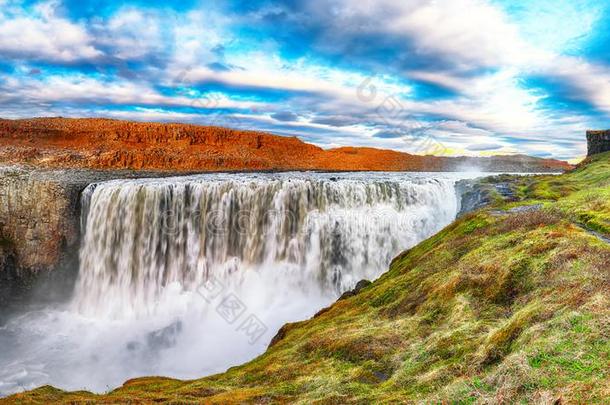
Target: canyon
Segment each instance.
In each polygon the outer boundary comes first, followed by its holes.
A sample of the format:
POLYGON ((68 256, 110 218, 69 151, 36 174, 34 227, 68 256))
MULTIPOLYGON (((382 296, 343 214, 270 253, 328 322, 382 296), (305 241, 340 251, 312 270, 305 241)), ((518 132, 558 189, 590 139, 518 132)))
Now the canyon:
POLYGON ((478 210, 464 213, 448 225, 460 206, 455 180, 443 174, 367 173, 311 173, 295 180, 292 173, 210 174, 169 179, 113 180, 90 186, 81 194, 86 221, 82 258, 87 261, 70 306, 59 311, 42 311, 10 321, 3 329, 7 349, 0 358, 8 366, 1 377, 5 394, 40 387, 2 399, 0 403, 283 403, 523 402, 532 403, 603 403, 608 396, 608 320, 610 249, 607 241, 610 234, 610 154, 594 154, 574 170, 562 175, 517 176, 503 175, 481 180, 487 187, 481 192, 466 186, 468 205, 478 210), (242 327, 214 317, 213 296, 189 292, 200 280, 189 278, 207 271, 246 300, 246 309, 270 323, 265 332, 279 331, 256 342, 260 356, 244 364, 254 354, 234 353, 247 347, 250 334, 230 335, 242 327), (300 219, 294 229, 278 216, 269 238, 250 238, 266 228, 257 219, 245 233, 211 236, 196 227, 203 215, 193 204, 211 212, 223 212, 235 218, 240 206, 259 219, 257 207, 272 206, 280 213, 312 213, 334 207, 334 213, 316 229, 300 219), (277 317, 297 302, 313 303, 310 287, 320 287, 331 293, 297 316, 277 317), (203 370, 204 364, 231 357, 231 364, 243 364, 216 375, 225 367, 203 370), (377 228, 369 209, 390 214, 386 227, 377 228), (359 264, 389 261, 389 265, 370 274, 359 264), (209 263, 195 261, 206 246, 213 246, 209 263), (221 265, 228 253, 244 258, 221 265), (141 323, 152 310, 156 322, 141 323), (189 373, 177 372, 175 365, 192 368, 189 373), (36 350, 18 352, 25 342, 36 350), (177 318, 172 310, 191 309, 177 318), (476 196, 488 193, 483 207, 476 196), (354 281, 361 277, 372 279, 372 283, 354 281), (353 252, 367 252, 363 261, 353 252), (165 376, 128 379, 138 375, 165 376), (318 244, 327 251, 307 248, 318 244), (329 305, 314 313, 313 306, 329 305), (358 215, 341 214, 344 208, 358 215), (124 386, 109 391, 124 379, 124 386))
POLYGON ((445 171, 476 167, 492 171, 557 171, 571 167, 564 162, 519 156, 484 158, 453 158, 410 155, 393 151, 349 147, 325 150, 298 140, 264 133, 178 124, 146 124, 110 120, 58 119, 0 120, 0 276, 0 320, 5 326, 3 340, 16 351, 1 360, 9 367, 0 377, 5 394, 51 382, 70 389, 84 387, 98 391, 138 375, 162 374, 188 379, 210 374, 244 362, 261 353, 282 324, 310 316, 366 279, 375 280, 402 249, 411 247, 480 204, 494 200, 502 190, 489 185, 483 190, 467 179, 480 173, 397 173, 404 171, 445 171), (207 303, 198 298, 201 286, 213 277, 241 294, 249 309, 263 320, 266 334, 254 347, 229 324, 198 315, 210 312, 207 303), (73 355, 95 357, 88 364, 71 363, 71 356, 45 355, 45 374, 38 369, 39 355, 28 350, 63 347, 67 341, 52 337, 65 335, 73 355), (221 234, 208 229, 210 218, 232 225, 221 234), (227 339, 233 342, 231 354, 205 349, 222 346, 227 339), (96 373, 98 361, 107 361, 100 369, 114 369, 113 373, 96 373), (98 345, 109 348, 104 359, 97 359, 98 345), (176 358, 183 358, 186 367, 178 370, 173 367, 176 358), (207 342, 195 352, 191 342, 201 339, 207 342), (119 334, 109 332, 109 323, 121 329, 119 334), (246 228, 240 220, 247 213, 246 228), (84 332, 74 336, 74 327, 84 332), (215 337, 205 337, 213 329, 215 337))
MULTIPOLYGON (((284 173, 210 173, 182 176, 100 180, 87 185, 80 195, 79 216, 69 206, 55 212, 67 222, 30 220, 31 227, 10 237, 24 244, 21 255, 38 256, 34 244, 40 247, 40 257, 23 264, 49 266, 51 258, 44 255, 43 245, 53 249, 69 241, 68 253, 80 252, 72 272, 44 267, 39 271, 73 283, 62 288, 45 282, 34 295, 36 307, 14 308, 20 315, 8 317, 0 330, 0 340, 6 350, 0 354, 0 396, 49 383, 68 389, 86 388, 99 392, 115 387, 127 379, 144 375, 165 375, 182 378, 193 378, 218 372, 247 361, 264 351, 276 331, 285 323, 311 316, 365 279, 376 279, 400 250, 413 245, 442 228, 456 216, 460 198, 454 183, 466 175, 454 173, 357 173, 288 172, 284 173), (245 313, 239 320, 220 317, 219 305, 233 297, 245 313), (260 337, 251 338, 243 321, 259 322, 260 337), (61 303, 52 302, 50 294, 60 295, 61 303), (71 239, 73 230, 78 229, 78 244, 71 239), (40 298, 50 302, 41 306, 40 298)), ((56 198, 37 191, 27 199, 45 205, 56 198)), ((74 175, 74 184, 93 178, 74 175)), ((10 193, 24 192, 15 186, 10 193)))
MULTIPOLYGON (((37 118, 20 120, 0 119, 0 162, 3 166, 0 180, 0 310, 20 305, 39 285, 66 279, 65 274, 77 268, 80 236, 80 194, 88 184, 115 179, 157 177, 204 172, 228 171, 247 172, 303 170, 325 171, 449 171, 475 167, 485 171, 545 172, 566 170, 572 166, 561 161, 520 156, 498 156, 486 158, 419 156, 389 150, 349 147, 326 150, 304 142, 295 137, 284 137, 261 132, 181 124, 144 123, 102 119, 37 118)), ((48 289, 63 291, 73 287, 69 284, 59 289, 48 289)))

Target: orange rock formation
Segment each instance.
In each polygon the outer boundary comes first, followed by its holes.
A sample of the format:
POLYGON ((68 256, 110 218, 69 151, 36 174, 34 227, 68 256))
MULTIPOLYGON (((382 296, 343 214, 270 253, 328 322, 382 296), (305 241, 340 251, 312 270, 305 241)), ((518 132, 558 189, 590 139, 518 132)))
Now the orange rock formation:
POLYGON ((261 132, 182 124, 146 123, 99 119, 38 118, 21 120, 0 120, 0 163, 24 163, 53 168, 66 167, 116 169, 144 169, 177 171, 262 170, 309 170, 348 171, 355 170, 390 171, 431 171, 454 170, 463 164, 476 165, 485 170, 511 170, 512 165, 534 171, 565 170, 572 166, 562 161, 515 156, 484 158, 452 158, 414 155, 388 150, 346 147, 326 150, 304 142, 295 137, 284 137, 261 132))

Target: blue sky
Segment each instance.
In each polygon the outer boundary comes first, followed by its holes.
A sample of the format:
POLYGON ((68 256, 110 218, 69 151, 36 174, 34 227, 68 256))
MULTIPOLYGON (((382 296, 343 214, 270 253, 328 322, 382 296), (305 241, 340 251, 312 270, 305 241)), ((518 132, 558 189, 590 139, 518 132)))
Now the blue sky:
POLYGON ((608 1, 569 0, 398 0, 180 1, 140 1, 62 0, 40 1, 0 0, 0 117, 9 118, 40 116, 96 116, 147 121, 176 121, 263 130, 283 135, 294 135, 324 147, 354 145, 390 148, 408 152, 453 155, 480 155, 520 153, 565 159, 577 159, 585 153, 584 130, 610 127, 610 34, 608 1))

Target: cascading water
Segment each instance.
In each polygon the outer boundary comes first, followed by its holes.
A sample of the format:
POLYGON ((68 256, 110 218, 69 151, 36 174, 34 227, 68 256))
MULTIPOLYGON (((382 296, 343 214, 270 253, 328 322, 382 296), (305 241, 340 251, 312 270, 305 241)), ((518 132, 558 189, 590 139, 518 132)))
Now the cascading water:
POLYGON ((237 179, 219 180, 199 179, 151 181, 116 181, 88 187, 83 194, 86 221, 81 258, 81 270, 74 303, 77 310, 86 315, 119 318, 149 315, 157 311, 165 288, 174 283, 185 291, 194 291, 211 275, 238 288, 243 282, 244 273, 254 271, 269 278, 273 292, 275 285, 293 289, 308 288, 331 298, 352 287, 359 279, 377 277, 401 247, 408 247, 455 217, 457 203, 454 196, 452 182, 429 179, 421 181, 366 181, 360 180, 284 179, 237 179))
POLYGON ((180 378, 193 378, 220 371, 259 355, 283 323, 306 318, 330 303, 361 279, 374 279, 384 272, 393 257, 448 224, 455 216, 459 206, 453 185, 458 175, 440 174, 340 174, 288 173, 284 174, 207 175, 165 179, 120 180, 91 185, 83 193, 81 265, 73 299, 67 307, 33 312, 14 319, 0 330, 0 337, 12 350, 0 356, 0 393, 8 393, 48 383, 67 389, 105 390, 135 376, 164 375, 180 378))

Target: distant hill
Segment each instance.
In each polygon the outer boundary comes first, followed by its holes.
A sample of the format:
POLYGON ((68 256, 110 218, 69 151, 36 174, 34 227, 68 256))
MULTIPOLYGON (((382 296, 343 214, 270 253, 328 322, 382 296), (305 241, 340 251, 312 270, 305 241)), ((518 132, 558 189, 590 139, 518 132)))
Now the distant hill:
POLYGON ((0 120, 0 163, 16 163, 55 168, 70 167, 108 169, 146 169, 180 171, 214 171, 227 170, 246 171, 269 170, 388 171, 449 171, 475 167, 484 171, 516 171, 535 172, 560 171, 572 168, 567 162, 549 159, 542 159, 519 155, 483 158, 461 157, 456 158, 413 155, 395 151, 370 148, 348 147, 326 150, 304 142, 295 137, 284 137, 256 131, 246 131, 217 127, 181 124, 147 123, 102 119, 37 118, 20 120, 0 120))

